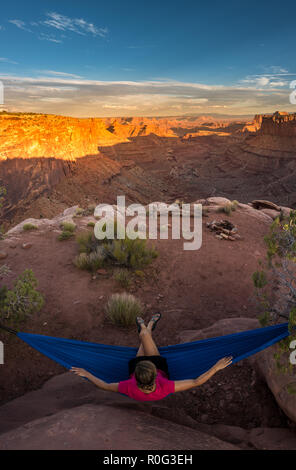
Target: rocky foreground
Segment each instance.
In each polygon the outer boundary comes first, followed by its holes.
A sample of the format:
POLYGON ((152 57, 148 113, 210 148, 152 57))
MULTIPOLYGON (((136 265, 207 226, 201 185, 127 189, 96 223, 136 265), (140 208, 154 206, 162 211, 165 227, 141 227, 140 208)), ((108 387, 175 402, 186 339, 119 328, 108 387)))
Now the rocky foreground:
MULTIPOLYGON (((296 449, 296 400, 294 395, 288 393, 288 388, 295 387, 295 376, 276 373, 273 357, 276 345, 229 368, 198 389, 170 396, 160 402, 139 404, 126 397, 100 391, 86 381, 69 373, 16 338, 0 332, 0 337, 5 344, 6 356, 0 386, 0 449, 9 449, 296 449)), ((203 246, 197 252, 183 252, 181 240, 156 240, 159 257, 142 280, 133 285, 132 292, 143 301, 147 319, 155 309, 163 311, 163 320, 155 331, 156 344, 163 345, 196 340, 259 327, 256 309, 251 299, 253 290, 251 277, 265 253, 263 238, 275 217, 289 212, 289 208, 258 199, 251 204, 238 203, 236 210, 227 216, 218 211, 231 202, 224 198, 214 197, 201 201, 206 209, 203 220, 203 246), (238 238, 221 237, 207 225, 227 218, 237 229, 238 238)), ((57 241, 61 221, 75 222, 77 231, 86 229, 89 222, 95 220, 92 215, 76 217, 77 206, 69 209, 52 219, 29 219, 12 228, 0 245, 2 262, 12 268, 7 285, 25 268, 32 268, 39 282, 39 289, 47 301, 40 314, 19 327, 24 331, 111 344, 136 345, 137 339, 134 329, 123 330, 109 324, 104 315, 104 305, 111 293, 121 291, 109 271, 93 276, 77 269, 72 262, 77 250, 74 239, 64 242, 57 241), (34 223, 38 228, 31 232, 22 230, 25 223, 34 223)))

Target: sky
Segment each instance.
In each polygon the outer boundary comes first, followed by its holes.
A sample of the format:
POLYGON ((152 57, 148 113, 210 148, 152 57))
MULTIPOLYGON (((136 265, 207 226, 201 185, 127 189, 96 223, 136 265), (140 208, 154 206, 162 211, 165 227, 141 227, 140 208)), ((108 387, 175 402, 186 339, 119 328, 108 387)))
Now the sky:
POLYGON ((295 25, 296 3, 290 0, 284 2, 260 0, 244 2, 232 1, 199 1, 151 0, 147 2, 114 0, 110 2, 98 0, 25 0, 12 0, 1 4, 0 27, 0 79, 4 87, 4 102, 1 108, 10 111, 53 113, 80 117, 123 116, 173 116, 202 114, 251 115, 258 113, 270 113, 277 110, 296 112, 296 105, 289 102, 291 81, 296 80, 295 47, 296 30, 295 25))

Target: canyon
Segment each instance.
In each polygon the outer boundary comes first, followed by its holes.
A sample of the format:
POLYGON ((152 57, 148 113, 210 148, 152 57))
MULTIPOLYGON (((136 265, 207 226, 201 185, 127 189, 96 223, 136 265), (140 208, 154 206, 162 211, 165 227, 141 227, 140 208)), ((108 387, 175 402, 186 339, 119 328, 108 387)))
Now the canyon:
POLYGON ((8 224, 17 221, 22 217, 50 217, 59 210, 75 203, 84 205, 102 202, 115 203, 116 195, 124 193, 129 201, 146 203, 150 200, 162 200, 169 202, 177 198, 187 200, 218 195, 247 202, 255 198, 264 198, 280 204, 295 208, 296 202, 295 174, 296 142, 296 115, 277 112, 272 115, 256 115, 253 121, 224 119, 209 116, 162 118, 73 118, 53 115, 0 113, 0 183, 6 187, 7 193, 4 209, 4 218, 8 224))

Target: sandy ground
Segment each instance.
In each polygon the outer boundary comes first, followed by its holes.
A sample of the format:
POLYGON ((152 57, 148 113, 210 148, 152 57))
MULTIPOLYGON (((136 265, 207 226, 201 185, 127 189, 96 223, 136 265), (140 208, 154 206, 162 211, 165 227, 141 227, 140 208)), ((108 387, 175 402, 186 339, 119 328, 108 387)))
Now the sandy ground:
MULTIPOLYGON (((238 210, 228 218, 237 226, 242 239, 234 242, 217 239, 206 227, 206 222, 226 217, 220 214, 211 214, 203 219, 203 241, 201 249, 196 251, 183 251, 183 240, 158 240, 154 242, 160 255, 145 271, 145 277, 133 285, 132 293, 143 301, 145 308, 145 320, 155 311, 162 311, 163 317, 155 331, 154 337, 159 347, 177 342, 178 331, 204 328, 223 318, 240 317, 256 318, 258 314, 253 299, 252 273, 258 268, 258 260, 264 256, 265 250, 263 239, 269 225, 238 210)), ((5 263, 13 270, 5 282, 10 285, 17 275, 27 268, 32 268, 39 282, 39 289, 45 297, 45 305, 40 313, 19 326, 20 331, 119 345, 137 346, 138 339, 134 326, 126 329, 111 325, 105 317, 104 308, 107 300, 112 293, 124 291, 112 277, 112 268, 108 269, 108 275, 97 275, 96 280, 87 272, 77 270, 72 261, 77 253, 77 246, 75 240, 61 242, 57 240, 57 233, 53 231, 23 233, 15 248, 5 248, 8 253, 5 263), (26 242, 32 243, 32 247, 26 250, 21 245, 26 242)), ((171 418, 183 413, 207 424, 221 423, 245 427, 264 426, 286 427, 290 424, 276 404, 270 391, 252 369, 243 362, 218 374, 207 384, 195 391, 188 391, 169 398, 169 406, 171 418)), ((0 393, 0 404, 4 403, 29 391, 38 389, 46 380, 54 375, 64 372, 63 368, 31 348, 16 337, 0 332, 0 338, 5 344, 5 367, 1 370, 0 393)), ((79 226, 81 219, 75 219, 79 226)))

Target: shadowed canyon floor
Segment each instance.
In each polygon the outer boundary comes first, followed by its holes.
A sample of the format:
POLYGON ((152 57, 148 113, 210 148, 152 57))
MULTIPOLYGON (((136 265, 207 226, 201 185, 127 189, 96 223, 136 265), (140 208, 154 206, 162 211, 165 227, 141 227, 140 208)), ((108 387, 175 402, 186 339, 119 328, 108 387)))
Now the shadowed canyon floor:
POLYGON ((279 126, 275 118, 268 118, 266 123, 257 117, 251 127, 242 122, 219 122, 209 117, 192 120, 133 118, 112 119, 108 120, 64 118, 59 116, 36 115, 30 116, 0 116, 0 128, 2 132, 0 142, 0 182, 5 183, 7 190, 5 218, 12 223, 20 221, 25 217, 50 217, 75 203, 84 206, 100 202, 115 203, 117 194, 125 194, 128 201, 146 203, 156 200, 171 201, 177 198, 186 201, 192 201, 200 197, 221 196, 246 202, 256 199, 266 199, 292 208, 296 206, 295 167, 296 157, 296 138, 289 127, 285 128, 285 121, 279 126))

